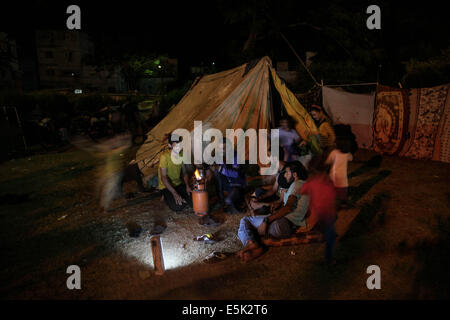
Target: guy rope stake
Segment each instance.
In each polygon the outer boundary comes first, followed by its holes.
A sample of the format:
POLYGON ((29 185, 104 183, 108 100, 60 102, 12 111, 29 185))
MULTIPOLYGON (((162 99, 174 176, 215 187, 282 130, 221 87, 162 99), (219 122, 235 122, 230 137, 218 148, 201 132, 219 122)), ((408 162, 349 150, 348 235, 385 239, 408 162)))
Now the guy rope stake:
POLYGON ((150 241, 151 243, 152 252, 154 265, 155 273, 157 275, 161 275, 164 273, 165 269, 163 255, 161 241, 160 236, 156 235, 156 236, 151 237, 150 241))

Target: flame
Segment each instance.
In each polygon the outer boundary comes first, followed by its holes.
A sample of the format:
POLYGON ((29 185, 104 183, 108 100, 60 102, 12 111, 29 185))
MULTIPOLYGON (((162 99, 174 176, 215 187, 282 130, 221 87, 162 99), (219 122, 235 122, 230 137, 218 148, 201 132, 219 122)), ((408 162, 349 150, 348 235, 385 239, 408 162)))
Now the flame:
POLYGON ((197 180, 201 180, 201 176, 198 169, 196 169, 194 173, 197 180))

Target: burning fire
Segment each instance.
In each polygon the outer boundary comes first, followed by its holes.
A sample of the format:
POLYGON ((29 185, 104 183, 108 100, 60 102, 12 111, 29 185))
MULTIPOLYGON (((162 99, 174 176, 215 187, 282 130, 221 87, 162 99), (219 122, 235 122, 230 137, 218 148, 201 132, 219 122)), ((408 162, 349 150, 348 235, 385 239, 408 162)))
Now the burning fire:
POLYGON ((198 169, 196 169, 194 173, 195 174, 195 178, 198 180, 201 180, 202 178, 200 174, 198 169))

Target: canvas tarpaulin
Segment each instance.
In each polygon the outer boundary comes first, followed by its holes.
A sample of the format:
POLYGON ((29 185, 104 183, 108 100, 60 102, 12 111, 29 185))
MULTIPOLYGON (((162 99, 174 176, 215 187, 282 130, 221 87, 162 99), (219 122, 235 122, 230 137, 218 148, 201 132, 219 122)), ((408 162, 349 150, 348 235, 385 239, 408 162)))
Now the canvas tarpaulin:
POLYGON ((325 110, 330 117, 334 124, 347 124, 351 126, 352 131, 355 135, 357 143, 360 148, 368 148, 372 146, 373 131, 372 127, 375 99, 375 93, 367 94, 359 94, 349 93, 344 91, 331 88, 324 86, 322 90, 323 100, 323 106, 325 110))
MULTIPOLYGON (((147 134, 147 139, 137 152, 136 160, 141 171, 146 178, 155 175, 160 153, 167 148, 167 143, 164 139, 165 135, 178 128, 184 128, 191 132, 194 128, 194 120, 202 121, 203 129, 210 128, 215 128, 220 130, 225 137, 225 129, 267 129, 271 127, 273 111, 270 100, 270 75, 271 61, 268 57, 264 57, 247 73, 245 64, 233 69, 214 74, 204 76, 195 83, 177 105, 171 108, 168 115, 147 134)), ((280 94, 283 100, 287 102, 290 113, 302 115, 308 128, 298 132, 302 135, 317 130, 311 118, 305 110, 294 110, 302 107, 291 92, 285 88, 280 94)))
POLYGON ((317 128, 312 118, 307 111, 301 104, 295 96, 287 87, 284 82, 280 79, 273 68, 271 68, 272 77, 276 88, 280 94, 284 107, 289 115, 296 123, 296 130, 305 141, 312 136, 318 134, 317 128))

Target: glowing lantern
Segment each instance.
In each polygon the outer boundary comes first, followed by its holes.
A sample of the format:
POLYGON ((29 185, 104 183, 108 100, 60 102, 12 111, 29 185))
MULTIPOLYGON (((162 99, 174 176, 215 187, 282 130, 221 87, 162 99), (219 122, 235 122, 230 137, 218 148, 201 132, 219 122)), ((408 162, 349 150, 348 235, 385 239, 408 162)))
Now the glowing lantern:
POLYGON ((195 169, 194 175, 196 180, 194 184, 194 189, 192 192, 193 208, 196 215, 201 216, 205 216, 208 212, 208 205, 209 207, 208 198, 208 193, 206 190, 206 182, 204 178, 203 170, 195 169))

